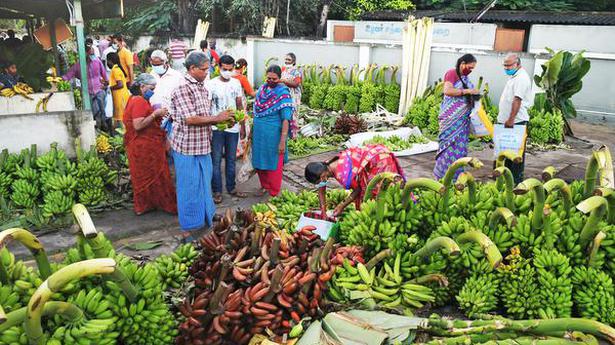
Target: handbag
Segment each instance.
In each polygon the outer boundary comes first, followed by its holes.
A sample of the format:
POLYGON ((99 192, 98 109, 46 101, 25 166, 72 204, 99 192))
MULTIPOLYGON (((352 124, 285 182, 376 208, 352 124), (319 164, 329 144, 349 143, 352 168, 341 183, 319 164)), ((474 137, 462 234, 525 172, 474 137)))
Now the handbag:
POLYGON ((251 140, 248 140, 242 161, 242 164, 237 174, 236 179, 238 183, 242 183, 246 182, 256 173, 253 167, 252 162, 252 153, 251 140))

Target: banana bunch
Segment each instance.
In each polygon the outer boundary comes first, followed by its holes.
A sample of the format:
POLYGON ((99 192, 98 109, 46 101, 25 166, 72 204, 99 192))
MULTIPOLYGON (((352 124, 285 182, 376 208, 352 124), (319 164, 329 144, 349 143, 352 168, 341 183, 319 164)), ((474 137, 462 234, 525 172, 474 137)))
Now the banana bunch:
POLYGON ((24 83, 17 83, 12 89, 15 93, 16 94, 20 95, 25 98, 30 100, 34 100, 29 96, 28 95, 33 93, 34 92, 33 88, 28 85, 24 83))
POLYGON ((65 151, 55 149, 52 144, 52 149, 48 152, 42 155, 38 156, 35 163, 38 168, 42 171, 57 171, 59 162, 68 162, 68 158, 66 156, 65 151))
POLYGON ((78 196, 79 202, 87 206, 95 206, 101 204, 106 198, 106 194, 103 188, 88 188, 80 191, 78 196))
POLYGON ((534 252, 534 250, 542 247, 544 241, 544 237, 539 229, 532 229, 532 223, 533 211, 529 211, 528 215, 524 214, 520 215, 517 219, 517 223, 512 230, 512 234, 515 241, 519 246, 521 251, 525 253, 530 253, 534 252))
POLYGON ((45 181, 46 187, 48 191, 60 191, 68 195, 72 195, 76 188, 78 183, 77 179, 71 175, 66 175, 54 174, 46 178, 45 181))
POLYGON ((267 211, 263 212, 256 212, 254 220, 259 224, 264 227, 274 228, 274 229, 278 228, 278 222, 277 224, 276 214, 274 210, 268 209, 267 211))
POLYGON ((488 212, 478 212, 470 217, 470 221, 473 227, 479 230, 489 237, 501 252, 507 252, 509 249, 518 244, 513 237, 512 230, 508 228, 505 224, 498 223, 493 226, 490 223, 490 217, 488 212))
POLYGON ((579 241, 580 234, 583 228, 585 221, 584 216, 579 213, 572 213, 566 221, 562 228, 562 231, 556 244, 557 250, 568 257, 572 267, 587 265, 587 254, 585 248, 582 248, 579 241))
POLYGON ((604 272, 596 269, 581 266, 573 268, 571 277, 573 285, 573 299, 575 308, 581 317, 597 320, 609 324, 615 323, 615 288, 613 284, 613 280, 604 272))
POLYGON ((5 173, 4 171, 0 171, 0 195, 5 196, 5 195, 9 195, 10 188, 13 182, 13 179, 10 174, 5 173))
POLYGON ((47 218, 51 218, 55 216, 59 216, 67 214, 71 209, 74 203, 73 197, 66 195, 63 191, 57 190, 52 192, 48 193, 44 196, 43 216, 47 218))
POLYGON ((539 292, 539 305, 538 314, 542 319, 565 318, 571 316, 572 302, 572 283, 570 277, 572 270, 567 257, 556 250, 542 250, 534 255, 533 264, 536 269, 539 292))
POLYGON ((18 168, 15 173, 16 178, 19 179, 27 181, 34 184, 37 180, 38 176, 37 171, 32 168, 29 166, 24 166, 22 167, 18 167, 18 168))
POLYGON ((394 309, 399 307, 408 308, 422 308, 426 302, 434 302, 434 297, 430 288, 410 281, 404 281, 401 272, 401 265, 402 253, 397 253, 393 267, 385 262, 379 272, 376 274, 376 266, 369 271, 364 264, 357 263, 355 268, 348 259, 344 259, 343 266, 338 266, 327 291, 329 298, 336 302, 343 302, 360 300, 362 305, 368 308, 379 307, 385 309, 394 309))
POLYGON ((52 92, 53 93, 49 93, 47 96, 40 98, 36 105, 35 109, 36 110, 34 111, 38 113, 42 108, 43 112, 47 112, 49 110, 47 109, 50 98, 52 97, 54 93, 52 92))
POLYGON ((4 286, 0 285, 0 305, 6 313, 13 311, 23 306, 21 303, 21 296, 15 291, 13 286, 4 286))
MULTIPOLYGON (((29 345, 29 342, 24 330, 23 327, 13 326, 0 334, 0 345, 29 345)), ((55 344, 48 340, 47 345, 53 345, 55 344)))
POLYGON ((58 83, 64 80, 63 79, 62 77, 47 76, 46 79, 47 82, 52 83, 58 83))
POLYGON ((500 282, 498 276, 491 266, 490 267, 486 261, 482 261, 479 265, 472 269, 472 272, 456 297, 459 307, 467 317, 472 318, 476 315, 490 313, 496 310, 498 306, 498 293, 500 282))
POLYGON ((12 97, 17 94, 12 88, 6 87, 8 88, 2 88, 4 89, 0 90, 0 96, 6 97, 8 98, 12 97))
POLYGON ((0 303, 7 312, 16 308, 27 305, 30 298, 42 281, 35 270, 25 265, 23 261, 15 259, 14 255, 4 248, 0 249, 0 259, 6 271, 10 290, 5 290, 5 287, 0 282, 0 288, 2 288, 0 299, 0 303), (18 295, 18 301, 14 300, 14 294, 18 295))
POLYGON ((188 270, 196 258, 199 254, 192 244, 184 244, 169 255, 163 255, 158 257, 155 261, 155 265, 159 272, 163 283, 162 289, 166 290, 170 287, 175 289, 180 288, 189 276, 188 270))
POLYGON ((108 136, 103 134, 99 134, 96 138, 96 148, 97 152, 101 154, 105 154, 111 152, 113 148, 109 142, 109 138, 108 136))
POLYGON ((511 249, 511 254, 507 257, 508 263, 497 268, 501 278, 500 291, 500 299, 508 316, 517 319, 528 319, 539 318, 538 311, 540 307, 540 294, 539 287, 536 275, 536 270, 531 264, 531 260, 522 257, 518 248, 511 249))
POLYGON ((418 213, 421 217, 419 233, 425 237, 429 237, 432 231, 440 226, 441 223, 447 221, 452 217, 456 216, 458 212, 458 209, 454 203, 451 203, 447 209, 443 210, 442 196, 431 190, 421 192, 418 196, 418 204, 417 202, 418 213))
POLYGON ((68 302, 80 308, 84 316, 69 323, 57 314, 53 318, 50 327, 54 329, 49 339, 58 341, 62 344, 72 344, 111 345, 116 344, 119 333, 115 331, 117 318, 113 314, 110 308, 111 306, 109 301, 105 300, 103 289, 99 287, 86 290, 82 289, 77 293, 72 295, 68 298, 68 302))
POLYGON ((35 204, 40 192, 37 186, 26 180, 21 179, 13 182, 12 187, 13 192, 11 196, 11 200, 17 205, 28 209, 34 207, 35 204))

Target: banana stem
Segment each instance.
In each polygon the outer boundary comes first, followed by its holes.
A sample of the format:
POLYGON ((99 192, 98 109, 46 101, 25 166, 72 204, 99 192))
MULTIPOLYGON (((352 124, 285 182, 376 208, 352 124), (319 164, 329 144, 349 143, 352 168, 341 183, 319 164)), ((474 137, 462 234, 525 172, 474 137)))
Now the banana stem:
POLYGON ((502 222, 510 229, 516 225, 516 217, 509 208, 499 207, 491 213, 489 224, 489 228, 495 231, 497 230, 497 225, 502 222))
MULTIPOLYGON (((77 306, 71 303, 59 301, 50 301, 45 304, 42 314, 43 317, 58 315, 62 316, 67 321, 73 323, 83 319, 84 315, 82 310, 77 306)), ((27 311, 27 307, 23 307, 12 312, 7 315, 6 322, 0 324, 0 333, 5 331, 14 326, 21 326, 26 319, 27 311)))
POLYGON ((456 241, 460 244, 469 242, 473 242, 478 243, 482 250, 484 254, 489 262, 493 268, 497 268, 501 264, 502 260, 502 256, 499 250, 495 244, 490 240, 488 236, 479 231, 469 231, 457 237, 456 241))
MULTIPOLYGON (((12 228, 0 232, 0 248, 4 247, 9 240, 16 240, 29 249, 35 260, 41 277, 43 279, 47 279, 51 273, 51 269, 48 258, 43 246, 36 236, 24 229, 18 228, 12 228)), ((0 260, 0 266, 3 266, 2 262, 0 260)))
MULTIPOLYGON (((369 183, 366 188, 363 200, 365 202, 371 199, 374 189, 382 182, 386 180, 392 182, 394 182, 399 175, 395 173, 388 172, 384 172, 375 176, 369 183)), ((378 192, 382 192, 383 188, 378 192)))
POLYGON ((457 190, 462 191, 466 186, 468 187, 469 199, 470 203, 473 204, 476 202, 476 183, 473 175, 468 172, 462 172, 459 176, 456 182, 455 186, 457 190))
POLYGON ((593 335, 609 342, 615 345, 615 329, 605 324, 593 320, 577 318, 544 319, 538 320, 513 320, 502 318, 498 318, 490 320, 447 320, 440 318, 430 318, 428 321, 427 331, 443 335, 458 336, 474 334, 479 334, 487 332, 514 332, 522 334, 529 334, 539 336, 560 336, 562 337, 570 332, 580 332, 593 335))
POLYGON ((445 192, 443 196, 443 208, 445 211, 448 207, 448 204, 451 192, 452 182, 458 170, 464 167, 469 167, 474 169, 478 169, 483 166, 482 162, 476 158, 472 157, 465 157, 459 159, 450 165, 443 179, 443 184, 445 188, 445 192))
POLYGON ((502 183, 505 187, 505 198, 506 205, 509 210, 513 211, 515 210, 514 195, 513 191, 514 187, 514 178, 511 171, 506 166, 497 167, 493 172, 493 176, 497 179, 498 188, 502 183))
POLYGON ((604 197, 606 199, 609 206, 609 224, 615 224, 615 191, 609 188, 599 188, 595 191, 595 195, 604 197))
POLYGON ((392 251, 389 249, 385 249, 377 254, 371 259, 369 260, 365 266, 366 267, 368 271, 375 267, 378 263, 392 255, 392 251))
POLYGON ((547 182, 554 178, 555 178, 556 172, 556 171, 555 167, 551 166, 547 166, 543 171, 541 176, 543 181, 543 182, 547 182))
POLYGON ((538 179, 531 178, 524 181, 518 185, 514 191, 517 194, 524 194, 533 191, 533 203, 534 205, 532 222, 533 230, 537 230, 542 228, 544 219, 543 211, 545 202, 546 200, 545 189, 543 185, 538 179))
MULTIPOLYGON (((0 305, 0 325, 4 324, 7 320, 7 316, 1 304, 0 305)), ((0 332, 1 330, 1 325, 0 327, 0 332)))
POLYGON ((585 248, 596 235, 599 232, 598 223, 603 220, 605 216, 608 217, 608 202, 604 197, 598 196, 592 196, 577 205, 577 209, 583 213, 589 215, 583 228, 580 235, 580 245, 585 248))
POLYGON ((446 276, 442 274, 429 274, 419 277, 415 278, 407 282, 409 282, 409 283, 422 285, 433 282, 437 282, 440 286, 448 286, 449 282, 446 276))
POLYGON ((497 168, 505 166, 505 160, 509 160, 515 163, 521 163, 522 161, 522 157, 516 153, 515 153, 511 151, 504 151, 499 153, 498 157, 496 159, 496 168, 497 168))
POLYGON ((606 237, 606 233, 602 232, 604 231, 599 231, 598 233, 593 240, 592 243, 588 258, 588 264, 591 268, 592 267, 594 266, 597 254, 602 242, 606 237))
POLYGON ((563 180, 558 178, 553 178, 555 179, 551 179, 544 184, 545 191, 549 194, 554 191, 559 191, 559 195, 562 201, 563 206, 565 209, 566 215, 569 215, 573 203, 571 190, 567 183, 563 180))
POLYGON ((44 307, 54 293, 61 291, 69 282, 83 278, 91 275, 100 274, 110 274, 116 270, 116 264, 115 260, 108 258, 103 259, 95 259, 78 262, 67 266, 59 270, 50 276, 40 285, 31 298, 28 304, 26 314, 26 320, 24 324, 25 331, 31 345, 44 345, 46 340, 41 324, 41 320, 44 307))
POLYGON ((458 244, 453 239, 444 236, 440 236, 433 239, 426 243, 423 247, 416 251, 413 255, 425 259, 429 258, 432 254, 441 249, 445 249, 449 256, 455 256, 459 255, 461 250, 458 244))
POLYGON ((585 176, 584 198, 588 198, 589 196, 593 194, 596 185, 598 169, 599 167, 598 161, 598 157, 594 151, 589 159, 586 167, 585 176))
POLYGON ((402 195, 402 204, 405 209, 410 202, 411 198, 411 193, 413 189, 419 188, 433 191, 441 195, 445 194, 445 186, 441 183, 437 181, 427 178, 417 178, 413 179, 408 179, 405 183, 402 195))
POLYGON ((10 283, 9 276, 8 272, 1 259, 0 260, 0 283, 3 285, 7 285, 10 283))

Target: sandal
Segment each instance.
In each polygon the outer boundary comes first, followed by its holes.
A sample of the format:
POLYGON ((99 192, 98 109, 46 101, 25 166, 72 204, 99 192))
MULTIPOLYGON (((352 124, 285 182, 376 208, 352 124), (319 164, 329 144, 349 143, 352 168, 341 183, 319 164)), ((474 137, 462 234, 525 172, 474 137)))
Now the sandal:
POLYGON ((220 193, 215 193, 213 197, 215 205, 216 204, 220 204, 222 201, 222 194, 220 193))
POLYGON ((247 196, 247 194, 242 192, 240 192, 235 189, 236 190, 234 190, 228 193, 231 195, 238 198, 246 198, 247 196))
POLYGON ((266 195, 270 193, 269 192, 268 190, 264 188, 260 188, 255 194, 256 196, 261 197, 266 195))

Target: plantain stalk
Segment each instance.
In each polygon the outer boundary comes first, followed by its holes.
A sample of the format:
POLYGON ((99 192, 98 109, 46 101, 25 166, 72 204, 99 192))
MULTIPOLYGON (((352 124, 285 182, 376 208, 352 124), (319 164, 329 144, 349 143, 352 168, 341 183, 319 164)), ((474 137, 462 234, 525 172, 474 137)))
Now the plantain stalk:
POLYGON ((604 197, 607 201, 609 206, 609 224, 615 224, 615 192, 613 189, 607 188, 599 188, 595 190, 595 195, 604 197))
POLYGON ((461 250, 458 244, 453 239, 444 236, 440 236, 433 239, 428 242, 419 249, 412 255, 426 259, 430 257, 434 253, 439 250, 444 249, 446 250, 449 256, 455 256, 459 255, 461 250))
POLYGON ((555 167, 551 166, 547 166, 543 171, 541 176, 543 181, 543 182, 547 182, 554 178, 555 178, 556 172, 556 171, 555 167))
POLYGON ((615 345, 615 329, 605 324, 593 320, 577 318, 544 319, 538 320, 512 320, 498 317, 490 320, 449 320, 431 317, 428 321, 427 332, 448 336, 458 336, 474 334, 483 334, 489 332, 515 332, 521 334, 528 334, 539 336, 554 336, 563 337, 571 332, 580 332, 593 335, 609 342, 615 345))
POLYGON ((585 175, 585 180, 584 197, 587 198, 593 194, 597 184, 598 174, 600 175, 600 186, 612 186, 613 182, 613 169, 611 155, 607 146, 603 146, 598 150, 593 152, 587 164, 585 175))
POLYGON ((91 275, 100 274, 110 274, 116 270, 116 264, 115 260, 108 258, 103 259, 95 259, 78 262, 67 266, 59 270, 47 278, 37 289, 31 298, 28 304, 26 314, 26 320, 24 323, 24 329, 31 345, 44 345, 46 341, 43 331, 41 323, 42 314, 46 303, 54 293, 61 291, 69 282, 83 278, 91 275))
POLYGON ((456 190, 462 191, 466 186, 468 187, 469 199, 470 203, 473 204, 476 202, 476 183, 473 175, 468 172, 462 172, 459 176, 455 184, 456 190))
POLYGON ((443 197, 443 210, 447 210, 451 191, 452 183, 457 171, 464 167, 469 167, 474 169, 478 169, 483 166, 482 162, 476 158, 472 157, 465 157, 457 160, 450 165, 443 179, 443 183, 445 190, 443 197))
POLYGON ((498 157, 496 159, 496 168, 502 167, 505 166, 505 161, 508 160, 513 162, 514 163, 521 163, 522 161, 522 157, 516 153, 515 153, 511 151, 504 151, 499 153, 498 157))
POLYGON ((449 283, 447 277, 442 274, 428 274, 423 276, 415 278, 407 282, 414 284, 424 285, 431 282, 436 282, 441 286, 448 286, 449 283))
POLYGON ((545 192, 549 194, 554 191, 559 191, 559 195, 562 200, 563 206, 565 210, 567 217, 570 213, 570 209, 572 208, 572 194, 570 188, 567 183, 563 180, 558 178, 553 178, 546 182, 544 185, 545 192))
POLYGON ((546 200, 545 189, 542 183, 538 180, 534 178, 531 178, 524 181, 517 186, 514 191, 517 194, 524 194, 533 191, 533 202, 534 206, 532 218, 532 226, 534 230, 542 229, 544 220, 543 210, 544 206, 546 200))
MULTIPOLYGON (((1 325, 5 323, 7 320, 7 316, 1 304, 0 305, 0 324, 1 325)), ((2 329, 2 327, 0 326, 0 332, 2 329)))
POLYGON ((577 209, 583 213, 589 215, 583 228, 580 235, 580 245, 585 248, 589 243, 595 237, 599 230, 598 225, 600 221, 604 219, 605 216, 608 217, 608 202, 604 197, 598 196, 592 196, 577 205, 577 209))
POLYGON ((375 176, 369 183, 366 188, 364 196, 363 202, 365 202, 371 199, 374 190, 379 184, 385 180, 388 180, 392 182, 396 180, 394 179, 399 176, 398 174, 390 172, 384 172, 375 176))
POLYGON ((445 193, 445 186, 441 183, 437 181, 427 178, 417 178, 413 179, 408 179, 405 183, 402 195, 402 204, 405 209, 410 202, 411 198, 411 193, 413 189, 419 188, 433 191, 442 195, 445 193))
POLYGON ((516 218, 510 209, 503 207, 499 207, 490 214, 489 228, 495 231, 497 228, 498 223, 502 222, 506 224, 509 229, 516 225, 516 218))
POLYGON ((608 236, 603 231, 599 231, 594 238, 591 244, 591 247, 589 253, 588 260, 588 264, 590 267, 594 266, 596 258, 596 256, 600 248, 602 241, 608 236))
MULTIPOLYGON (((43 246, 36 236, 24 229, 20 228, 12 228, 0 232, 0 248, 3 248, 7 242, 14 239, 29 249, 35 260, 41 277, 43 279, 47 279, 51 273, 51 269, 48 258, 43 246)), ((0 260, 0 266, 3 266, 2 262, 0 260)))
POLYGON ((502 260, 502 256, 499 250, 495 244, 490 240, 488 236, 479 231, 469 231, 457 237, 456 241, 460 244, 468 242, 475 242, 480 245, 482 249, 484 254, 489 262, 493 268, 497 268, 501 264, 502 260))
POLYGON ((497 179, 497 183, 499 188, 502 184, 505 186, 505 198, 506 205, 509 210, 513 211, 515 210, 514 195, 513 191, 514 187, 514 178, 511 171, 506 166, 502 166, 496 168, 493 172, 493 177, 497 179))
MULTIPOLYGON (((42 314, 43 317, 46 317, 58 315, 62 316, 67 322, 73 323, 82 320, 84 315, 82 310, 77 306, 71 303, 59 301, 50 301, 45 304, 42 314)), ((23 307, 8 314, 5 323, 0 323, 0 333, 5 331, 14 326, 19 326, 23 324, 26 319, 27 307, 23 307)))
POLYGON ((380 252, 370 259, 365 266, 369 272, 374 266, 375 267, 378 263, 392 255, 392 250, 390 249, 385 249, 380 252))

